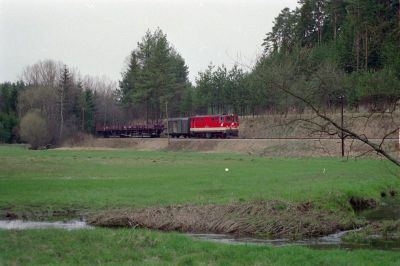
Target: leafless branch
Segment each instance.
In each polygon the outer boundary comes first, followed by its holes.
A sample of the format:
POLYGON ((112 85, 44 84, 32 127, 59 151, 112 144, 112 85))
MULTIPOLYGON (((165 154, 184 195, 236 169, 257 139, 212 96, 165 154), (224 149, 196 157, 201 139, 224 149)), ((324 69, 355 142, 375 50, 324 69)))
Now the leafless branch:
POLYGON ((299 100, 306 104, 317 116, 326 121, 339 130, 347 134, 347 136, 357 139, 364 143, 373 149, 374 151, 383 156, 396 165, 400 167, 400 161, 396 159, 385 151, 381 146, 370 141, 369 141, 367 137, 356 133, 345 127, 343 127, 337 123, 332 119, 324 114, 320 112, 320 110, 309 101, 300 96, 283 86, 278 87, 286 93, 299 100))

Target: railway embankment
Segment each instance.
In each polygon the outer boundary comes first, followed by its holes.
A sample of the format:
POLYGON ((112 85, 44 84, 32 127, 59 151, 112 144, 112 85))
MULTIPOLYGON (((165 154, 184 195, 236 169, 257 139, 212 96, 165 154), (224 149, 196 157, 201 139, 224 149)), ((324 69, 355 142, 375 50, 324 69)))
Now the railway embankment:
MULTIPOLYGON (((304 138, 339 138, 339 132, 334 128, 330 126, 324 121, 311 114, 289 114, 285 115, 273 115, 251 116, 241 117, 240 122, 240 138, 295 138, 299 139, 304 138), (317 127, 317 124, 322 125, 317 127)), ((358 134, 367 136, 369 138, 381 139, 391 132, 393 133, 388 136, 390 138, 398 138, 398 132, 393 132, 400 127, 400 110, 392 113, 352 113, 346 112, 343 119, 345 128, 349 129, 358 134)), ((341 117, 338 112, 327 115, 340 125, 341 117)))
MULTIPOLYGON (((98 138, 91 136, 85 135, 65 143, 61 149, 86 149, 90 150, 101 149, 127 149, 147 151, 186 151, 199 152, 222 153, 233 153, 273 157, 337 157, 341 156, 341 140, 337 138, 323 138, 325 139, 311 138, 271 139, 170 139, 164 138, 98 138)), ((357 140, 347 139, 345 142, 345 152, 346 156, 358 156, 362 154, 365 156, 376 156, 369 147, 357 140)), ((388 139, 384 146, 387 150, 396 155, 399 145, 397 139, 388 139)), ((379 144, 380 140, 376 138, 375 142, 379 144)))
MULTIPOLYGON (((254 117, 250 116, 240 118, 240 124, 239 137, 232 139, 181 139, 171 138, 169 142, 165 134, 160 138, 104 138, 87 135, 78 135, 64 143, 63 149, 77 148, 82 149, 127 149, 153 151, 165 150, 170 151, 193 151, 223 153, 236 153, 276 157, 341 157, 341 141, 339 137, 340 132, 335 133, 335 129, 327 127, 322 130, 312 127, 303 120, 314 118, 310 115, 290 115, 267 115, 254 117)), ((344 123, 346 127, 360 135, 364 135, 379 145, 383 137, 387 137, 384 148, 394 155, 399 157, 399 141, 396 129, 400 127, 400 114, 396 113, 390 114, 379 114, 369 115, 361 113, 346 113, 344 119, 344 123), (387 136, 388 132, 394 132, 387 136)), ((372 149, 358 140, 347 138, 345 142, 345 156, 357 156, 361 155, 374 156, 372 149)), ((340 116, 331 114, 335 120, 340 121, 340 116)), ((317 120, 313 122, 323 123, 317 120)))

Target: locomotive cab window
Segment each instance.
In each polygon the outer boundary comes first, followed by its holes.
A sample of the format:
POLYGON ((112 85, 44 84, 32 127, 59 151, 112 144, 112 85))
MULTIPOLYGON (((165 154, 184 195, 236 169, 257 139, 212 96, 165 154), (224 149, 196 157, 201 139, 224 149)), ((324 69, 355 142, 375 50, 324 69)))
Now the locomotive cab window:
POLYGON ((224 116, 223 118, 221 115, 220 120, 221 123, 224 122, 224 116))

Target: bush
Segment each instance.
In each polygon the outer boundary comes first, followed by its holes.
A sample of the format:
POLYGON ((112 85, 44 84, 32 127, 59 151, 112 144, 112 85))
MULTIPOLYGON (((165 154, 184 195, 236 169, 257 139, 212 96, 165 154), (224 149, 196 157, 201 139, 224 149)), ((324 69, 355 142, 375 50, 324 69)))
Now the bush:
POLYGON ((21 119, 20 128, 20 135, 22 140, 25 141, 31 145, 31 149, 36 149, 44 147, 50 142, 50 139, 46 121, 41 115, 39 111, 35 110, 31 110, 21 119))

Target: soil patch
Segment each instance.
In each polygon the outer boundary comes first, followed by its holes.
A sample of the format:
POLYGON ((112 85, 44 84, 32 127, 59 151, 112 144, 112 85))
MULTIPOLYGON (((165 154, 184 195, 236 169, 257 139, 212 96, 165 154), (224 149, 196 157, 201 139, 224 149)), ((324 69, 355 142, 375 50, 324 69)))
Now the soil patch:
POLYGON ((55 210, 51 209, 47 210, 38 209, 33 207, 29 210, 13 210, 12 208, 8 208, 0 209, 0 219, 7 220, 18 220, 16 219, 24 220, 43 221, 56 220, 73 219, 82 218, 88 215, 88 210, 82 209, 63 209, 55 210))
POLYGON ((311 202, 299 204, 290 204, 279 201, 261 201, 250 203, 234 203, 223 205, 206 205, 202 206, 188 205, 182 205, 134 210, 109 210, 88 219, 89 224, 104 227, 137 227, 169 231, 196 233, 231 234, 239 236, 249 236, 275 238, 292 238, 290 239, 327 235, 338 231, 356 228, 360 225, 348 218, 343 214, 315 209, 311 202))
POLYGON ((349 201, 350 205, 351 205, 354 211, 360 211, 368 209, 372 209, 376 208, 378 204, 377 203, 374 199, 367 199, 351 197, 351 198, 349 201))

